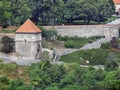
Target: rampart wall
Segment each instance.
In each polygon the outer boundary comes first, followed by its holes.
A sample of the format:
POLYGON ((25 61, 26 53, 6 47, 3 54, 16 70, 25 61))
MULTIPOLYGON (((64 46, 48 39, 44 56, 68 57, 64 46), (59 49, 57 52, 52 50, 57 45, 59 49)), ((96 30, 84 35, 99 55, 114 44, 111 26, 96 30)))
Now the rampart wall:
POLYGON ((67 25, 63 26, 64 25, 60 26, 43 26, 48 29, 49 29, 53 27, 57 30, 58 34, 63 36, 67 35, 68 36, 73 36, 84 37, 99 36, 104 36, 109 38, 110 37, 115 37, 113 36, 118 37, 119 37, 119 31, 120 25, 109 25, 105 24, 107 25, 78 25, 70 26, 72 25, 68 26, 70 25, 65 26, 67 25))

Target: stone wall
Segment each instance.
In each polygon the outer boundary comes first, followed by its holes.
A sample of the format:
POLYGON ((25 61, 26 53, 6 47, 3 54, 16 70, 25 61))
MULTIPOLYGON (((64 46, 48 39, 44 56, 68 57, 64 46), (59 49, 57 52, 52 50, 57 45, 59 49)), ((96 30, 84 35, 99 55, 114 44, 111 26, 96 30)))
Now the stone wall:
POLYGON ((62 35, 63 36, 67 35, 68 36, 73 36, 84 37, 99 36, 107 36, 105 37, 110 38, 116 36, 114 37, 119 37, 119 30, 120 26, 118 25, 77 25, 71 26, 67 25, 69 26, 43 26, 48 29, 53 27, 57 30, 58 34, 62 35))

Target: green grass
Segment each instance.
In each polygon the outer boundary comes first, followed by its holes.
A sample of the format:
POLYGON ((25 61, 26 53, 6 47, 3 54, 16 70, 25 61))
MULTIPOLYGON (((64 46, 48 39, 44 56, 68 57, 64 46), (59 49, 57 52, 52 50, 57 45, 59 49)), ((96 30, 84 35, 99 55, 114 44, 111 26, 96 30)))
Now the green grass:
POLYGON ((14 33, 16 31, 14 30, 0 30, 0 33, 14 33))
POLYGON ((58 40, 63 41, 65 41, 65 43, 64 43, 66 48, 80 48, 84 46, 85 44, 90 43, 91 43, 96 40, 102 38, 104 38, 104 36, 94 36, 89 38, 85 38, 84 36, 84 38, 80 37, 70 37, 66 36, 62 37, 63 36, 58 36, 58 40))
POLYGON ((105 64, 105 60, 108 58, 109 52, 108 50, 98 49, 92 49, 90 50, 83 50, 71 53, 72 54, 65 55, 60 58, 60 62, 61 61, 68 63, 75 63, 82 64, 86 64, 87 59, 90 63, 88 64, 93 65, 104 65, 105 64))
POLYGON ((68 48, 80 48, 86 44, 90 42, 93 42, 87 39, 83 38, 84 39, 79 40, 81 39, 77 40, 69 40, 65 41, 65 47, 68 48))

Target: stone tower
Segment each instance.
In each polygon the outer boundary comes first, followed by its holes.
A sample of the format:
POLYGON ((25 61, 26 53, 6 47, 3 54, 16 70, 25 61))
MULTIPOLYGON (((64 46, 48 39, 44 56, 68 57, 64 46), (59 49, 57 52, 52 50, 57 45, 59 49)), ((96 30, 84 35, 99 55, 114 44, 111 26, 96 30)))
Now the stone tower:
POLYGON ((16 54, 17 52, 19 56, 21 59, 37 59, 41 56, 42 52, 42 45, 41 47, 42 42, 41 33, 42 32, 29 18, 25 23, 16 30, 15 43, 16 54))

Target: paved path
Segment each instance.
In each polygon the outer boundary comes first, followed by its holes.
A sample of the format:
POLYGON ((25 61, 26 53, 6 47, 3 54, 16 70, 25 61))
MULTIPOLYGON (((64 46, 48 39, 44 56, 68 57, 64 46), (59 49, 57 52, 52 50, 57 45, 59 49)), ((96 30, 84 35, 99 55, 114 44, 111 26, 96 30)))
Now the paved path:
POLYGON ((91 66, 87 65, 79 65, 82 67, 93 67, 95 69, 103 69, 104 71, 104 65, 95 65, 91 66))
MULTIPOLYGON (((88 65, 79 65, 82 67, 87 67, 87 68, 91 67, 95 69, 103 69, 104 71, 104 65, 92 65, 94 66, 88 65)), ((51 64, 58 64, 58 65, 62 64, 66 64, 66 63, 59 61, 55 62, 51 62, 51 64)))
POLYGON ((96 48, 100 48, 102 43, 105 43, 110 41, 111 40, 106 38, 103 38, 99 39, 93 42, 94 43, 87 44, 78 50, 83 50, 96 48))

